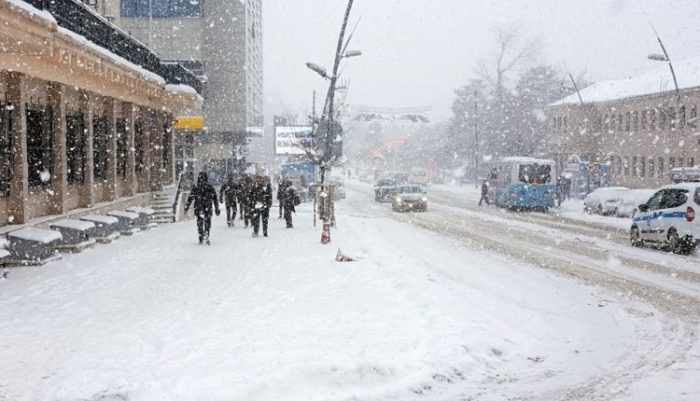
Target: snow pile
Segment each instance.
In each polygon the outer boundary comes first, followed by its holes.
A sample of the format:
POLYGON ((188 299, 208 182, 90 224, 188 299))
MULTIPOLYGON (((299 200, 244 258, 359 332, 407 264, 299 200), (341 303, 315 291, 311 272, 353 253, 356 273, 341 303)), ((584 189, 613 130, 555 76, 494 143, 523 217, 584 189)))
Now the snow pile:
POLYGON ((39 229, 31 227, 28 227, 8 233, 8 237, 13 237, 31 241, 42 242, 40 243, 48 244, 54 241, 60 240, 62 236, 59 232, 51 230, 47 230, 39 229))
MULTIPOLYGON (((664 63, 660 67, 648 73, 625 79, 603 81, 592 85, 580 91, 582 99, 586 103, 604 102, 640 96, 667 92, 676 90, 668 64, 664 63)), ((700 57, 694 58, 674 63, 674 67, 678 81, 678 85, 681 90, 700 86, 700 57)), ((578 94, 573 94, 565 98, 549 105, 550 107, 568 104, 579 104, 578 94)))

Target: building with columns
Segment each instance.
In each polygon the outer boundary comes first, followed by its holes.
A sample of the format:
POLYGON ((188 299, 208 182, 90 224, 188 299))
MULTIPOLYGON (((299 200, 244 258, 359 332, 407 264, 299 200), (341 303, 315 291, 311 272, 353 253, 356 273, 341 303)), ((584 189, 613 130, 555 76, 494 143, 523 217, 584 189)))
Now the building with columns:
POLYGON ((59 25, 53 15, 21 1, 0 0, 0 224, 22 224, 39 217, 64 214, 72 210, 113 204, 118 205, 148 205, 152 193, 174 183, 174 141, 172 123, 180 108, 201 109, 202 100, 197 94, 181 90, 177 82, 168 83, 159 75, 127 60, 59 25))
POLYGON ((627 79, 603 81, 581 90, 580 95, 574 94, 550 105, 546 109, 549 123, 547 132, 549 147, 560 168, 573 156, 584 161, 606 163, 612 167, 612 184, 632 188, 654 188, 670 183, 669 170, 675 167, 686 167, 696 165, 700 162, 700 132, 698 121, 698 110, 700 106, 700 57, 674 63, 680 93, 676 93, 672 75, 666 62, 654 71, 627 79))

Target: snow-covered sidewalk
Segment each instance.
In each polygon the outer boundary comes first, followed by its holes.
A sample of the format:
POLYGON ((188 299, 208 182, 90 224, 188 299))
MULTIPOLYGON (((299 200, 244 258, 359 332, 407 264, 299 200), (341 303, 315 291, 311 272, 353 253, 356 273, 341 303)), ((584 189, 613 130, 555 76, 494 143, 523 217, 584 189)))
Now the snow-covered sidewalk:
POLYGON ((284 230, 282 222, 271 218, 270 238, 251 238, 249 230, 225 228, 224 218, 215 218, 211 246, 197 245, 194 222, 167 225, 39 268, 12 269, 0 287, 0 400, 389 400, 478 398, 498 400, 508 395, 538 394, 582 382, 655 342, 665 325, 649 308, 615 298, 557 275, 518 264, 453 238, 445 238, 380 215, 384 207, 351 193, 338 207, 338 229, 332 230, 333 245, 320 245, 320 229, 311 227, 309 210, 302 206, 293 230, 284 230), (360 261, 342 264, 334 261, 338 247, 360 261))

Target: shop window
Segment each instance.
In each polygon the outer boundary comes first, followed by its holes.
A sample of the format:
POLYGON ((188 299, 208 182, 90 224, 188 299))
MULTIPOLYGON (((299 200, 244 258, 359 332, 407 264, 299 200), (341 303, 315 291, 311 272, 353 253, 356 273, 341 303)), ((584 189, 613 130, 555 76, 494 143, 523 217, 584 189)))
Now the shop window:
POLYGON ((95 117, 93 123, 93 138, 94 180, 97 182, 107 180, 109 163, 109 149, 108 144, 109 140, 108 136, 109 132, 109 120, 104 117, 95 117))
POLYGON ((13 131, 13 106, 9 103, 0 101, 0 196, 8 196, 10 193, 10 188, 13 177, 13 157, 12 148, 13 144, 12 139, 13 131))
POLYGON ((82 184, 85 182, 86 162, 86 138, 87 132, 85 124, 84 114, 80 112, 68 114, 66 117, 67 131, 66 135, 67 178, 68 184, 82 184))
POLYGON ((127 176, 128 166, 128 136, 126 120, 121 118, 116 121, 117 149, 116 161, 117 175, 124 180, 127 176))
POLYGON ((135 166, 135 171, 138 173, 142 172, 145 168, 145 151, 146 147, 144 129, 143 124, 141 120, 137 120, 134 125, 134 132, 135 166))
POLYGON ((54 134, 53 111, 50 107, 26 104, 26 123, 27 127, 26 131, 28 174, 28 184, 33 187, 50 185, 52 179, 54 152, 54 134))

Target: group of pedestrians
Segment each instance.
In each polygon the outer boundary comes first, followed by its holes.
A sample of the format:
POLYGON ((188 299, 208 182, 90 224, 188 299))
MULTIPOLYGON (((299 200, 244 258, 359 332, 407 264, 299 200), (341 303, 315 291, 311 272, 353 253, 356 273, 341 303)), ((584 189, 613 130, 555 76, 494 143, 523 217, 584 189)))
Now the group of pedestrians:
MULTIPOLYGON (((205 243, 210 245, 210 238, 211 221, 213 214, 219 216, 221 212, 218 204, 223 203, 226 209, 227 226, 234 227, 237 214, 243 222, 246 229, 251 225, 253 229, 252 237, 259 237, 261 224, 263 237, 268 237, 269 214, 273 201, 272 187, 269 178, 265 176, 257 176, 253 177, 245 174, 237 178, 232 174, 228 175, 225 182, 222 186, 218 197, 214 188, 209 182, 209 178, 207 172, 200 172, 195 187, 191 191, 185 206, 186 213, 189 209, 193 202, 200 244, 205 243)), ((299 204, 294 187, 289 183, 285 182, 278 190, 278 200, 280 200, 280 219, 283 209, 287 228, 293 228, 291 213, 295 212, 294 206, 299 204)))

